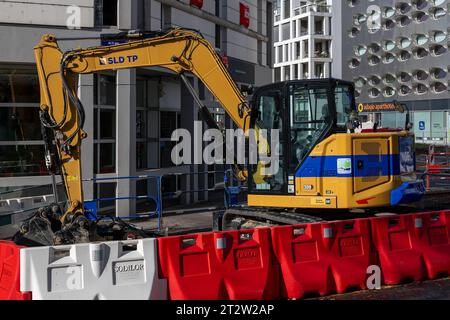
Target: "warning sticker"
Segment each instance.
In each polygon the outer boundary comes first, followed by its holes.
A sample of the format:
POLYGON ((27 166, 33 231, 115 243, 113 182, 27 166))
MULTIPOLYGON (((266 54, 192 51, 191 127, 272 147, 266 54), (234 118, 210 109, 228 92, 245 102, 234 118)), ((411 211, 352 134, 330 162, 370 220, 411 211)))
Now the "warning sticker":
POLYGON ((353 173, 352 172, 352 165, 351 158, 340 158, 338 159, 337 160, 337 171, 339 175, 344 175, 353 173))

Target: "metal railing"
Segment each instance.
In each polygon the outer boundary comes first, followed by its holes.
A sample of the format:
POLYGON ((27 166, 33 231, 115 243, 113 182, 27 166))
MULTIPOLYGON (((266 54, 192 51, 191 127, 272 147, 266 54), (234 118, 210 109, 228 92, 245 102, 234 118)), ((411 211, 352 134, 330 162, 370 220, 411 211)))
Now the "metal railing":
POLYGON ((426 158, 425 172, 423 173, 423 177, 425 181, 427 191, 450 191, 450 152, 430 152, 426 158))
MULTIPOLYGON (((98 216, 110 216, 109 211, 114 211, 117 216, 115 204, 109 207, 102 207, 101 204, 119 201, 134 200, 136 205, 148 201, 154 206, 154 210, 137 213, 128 213, 128 217, 121 217, 122 220, 132 219, 153 218, 157 218, 157 224, 158 230, 162 230, 163 204, 164 200, 175 199, 184 194, 198 193, 216 191, 218 190, 216 182, 213 188, 206 187, 195 189, 163 192, 163 179, 171 177, 184 177, 200 175, 218 174, 225 175, 225 171, 205 171, 203 172, 171 173, 154 174, 130 176, 83 179, 83 182, 104 183, 109 181, 134 180, 151 182, 147 190, 147 194, 143 195, 115 197, 104 197, 96 198, 84 201, 86 213, 90 219, 97 219, 98 216)), ((0 200, 0 217, 11 217, 10 222, 21 220, 14 218, 23 215, 29 215, 42 206, 54 204, 53 195, 43 195, 41 196, 29 197, 17 199, 0 200)), ((35 186, 5 192, 1 195, 25 190, 30 191, 34 189, 42 188, 44 186, 35 186)), ((64 201, 59 204, 64 206, 64 201)), ((206 185, 209 182, 205 181, 206 185)))

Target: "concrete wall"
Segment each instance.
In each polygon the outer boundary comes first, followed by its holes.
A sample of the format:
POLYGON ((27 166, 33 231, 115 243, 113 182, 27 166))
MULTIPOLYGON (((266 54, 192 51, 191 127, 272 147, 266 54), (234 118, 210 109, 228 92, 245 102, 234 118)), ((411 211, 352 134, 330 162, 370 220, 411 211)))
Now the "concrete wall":
POLYGON ((72 6, 76 6, 80 8, 80 17, 81 27, 94 27, 94 0, 74 0, 69 2, 64 0, 25 0, 19 1, 9 0, 0 1, 0 23, 12 23, 38 25, 65 26, 67 25, 67 20, 72 13, 70 7, 72 6))

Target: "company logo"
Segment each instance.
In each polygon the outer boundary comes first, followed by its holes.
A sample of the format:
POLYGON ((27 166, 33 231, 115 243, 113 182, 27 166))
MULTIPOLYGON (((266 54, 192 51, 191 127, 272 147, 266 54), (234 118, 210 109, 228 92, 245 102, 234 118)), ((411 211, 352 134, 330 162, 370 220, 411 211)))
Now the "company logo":
POLYGON ((360 239, 358 238, 349 238, 345 239, 346 238, 342 239, 340 243, 341 247, 360 247, 361 245, 360 239))
POLYGON ((101 65, 114 65, 128 63, 133 63, 137 61, 138 60, 138 56, 136 55, 131 55, 129 56, 124 56, 105 58, 99 58, 100 64, 101 65))
POLYGON ((365 103, 360 103, 358 106, 358 112, 362 113, 363 112, 383 111, 396 111, 397 109, 396 105, 393 103, 388 103, 372 104, 368 103, 364 104, 365 103))
POLYGON ((114 268, 114 272, 119 273, 131 272, 138 271, 143 271, 144 269, 144 264, 130 264, 132 265, 117 266, 114 268))
POLYGON ((242 250, 237 252, 236 257, 239 258, 255 258, 259 256, 259 251, 256 249, 250 249, 248 250, 242 250))

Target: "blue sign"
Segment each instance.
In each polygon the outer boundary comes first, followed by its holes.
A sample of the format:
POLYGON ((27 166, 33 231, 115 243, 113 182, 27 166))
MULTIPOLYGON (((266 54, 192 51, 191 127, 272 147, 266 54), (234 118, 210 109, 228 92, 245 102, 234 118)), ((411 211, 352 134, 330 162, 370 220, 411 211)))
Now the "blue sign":
POLYGON ((122 44, 126 42, 126 40, 102 40, 101 42, 101 46, 110 46, 115 45, 122 44))
POLYGON ((95 221, 97 220, 97 201, 85 201, 84 203, 85 215, 88 220, 95 221))
POLYGON ((426 127, 425 122, 426 121, 419 121, 419 130, 424 131, 426 127))

